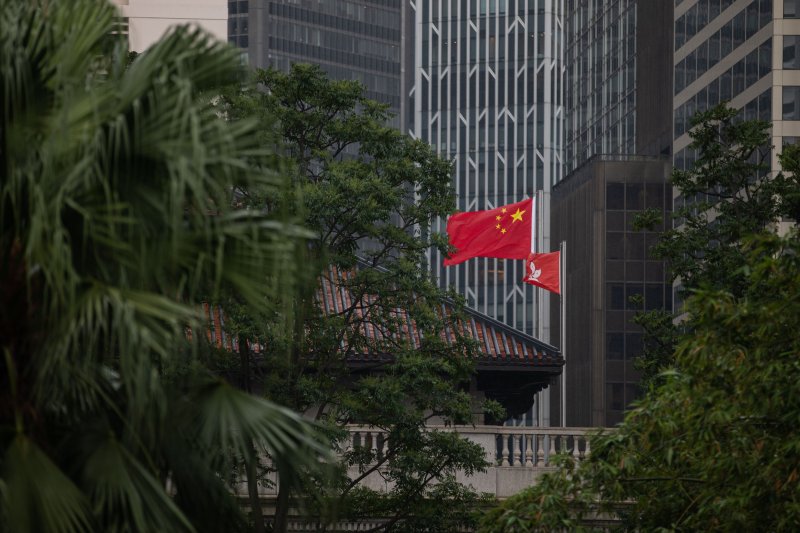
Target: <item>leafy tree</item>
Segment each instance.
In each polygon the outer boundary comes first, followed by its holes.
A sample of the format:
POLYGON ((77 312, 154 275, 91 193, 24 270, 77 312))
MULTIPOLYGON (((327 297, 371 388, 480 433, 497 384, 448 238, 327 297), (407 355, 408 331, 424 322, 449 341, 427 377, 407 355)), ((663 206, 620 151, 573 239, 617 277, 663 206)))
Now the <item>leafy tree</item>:
MULTIPOLYGON (((448 296, 431 281, 424 254, 433 246, 444 249, 447 243, 428 230, 432 218, 449 214, 455 207, 450 185, 450 163, 439 159, 429 147, 387 126, 387 107, 365 98, 363 86, 353 81, 328 81, 318 67, 295 64, 288 75, 271 70, 257 72, 258 89, 235 89, 228 94, 225 112, 231 118, 261 116, 264 124, 263 142, 281 141, 294 168, 295 193, 305 206, 305 225, 317 234, 300 253, 307 290, 292 305, 295 327, 290 331, 261 330, 258 334, 292 350, 289 362, 260 361, 260 384, 270 398, 301 411, 310 411, 340 444, 344 459, 339 483, 332 491, 310 485, 307 492, 323 491, 329 508, 316 511, 324 518, 332 509, 340 517, 386 517, 385 529, 449 531, 472 522, 469 511, 477 496, 454 479, 457 471, 471 473, 486 466, 481 448, 454 434, 430 429, 431 422, 470 423, 476 410, 465 387, 473 372, 476 346, 454 326, 460 314, 456 304, 451 315, 441 312, 448 296), (364 424, 386 432, 389 445, 377 453, 359 445, 349 450, 347 424, 364 424), (359 484, 369 476, 382 476, 390 489, 384 495, 370 491, 359 484), (328 298, 345 293, 335 308, 317 296, 320 282, 332 288, 328 298), (420 333, 416 346, 404 332, 413 321, 420 333), (457 339, 452 346, 442 339, 446 329, 457 339)), ((255 205, 280 205, 287 200, 279 196, 250 194, 247 199, 255 205)), ((280 494, 277 528, 284 525, 288 494, 280 494)), ((253 325, 245 320, 234 325, 246 329, 253 325)))
POLYGON ((796 458, 800 440, 795 427, 800 411, 800 365, 798 359, 800 344, 800 238, 795 230, 786 238, 763 234, 756 238, 744 238, 740 279, 746 287, 740 297, 721 289, 700 289, 687 300, 687 311, 692 314, 693 334, 683 337, 675 353, 677 368, 663 375, 663 382, 642 400, 616 431, 592 440, 592 456, 576 468, 570 461, 556 474, 504 503, 485 516, 482 531, 493 532, 575 530, 585 530, 598 513, 614 513, 621 519, 620 528, 639 531, 795 531, 800 518, 800 478, 796 458))
MULTIPOLYGON (((766 230, 775 230, 784 217, 795 218, 800 214, 798 195, 800 184, 794 172, 783 172, 770 176, 770 123, 761 121, 742 121, 738 111, 721 104, 711 109, 697 114, 692 120, 691 145, 698 155, 694 165, 688 170, 675 169, 670 179, 679 194, 674 213, 675 225, 667 228, 652 251, 653 255, 667 262, 672 280, 679 283, 679 295, 687 294, 701 287, 726 289, 737 296, 746 290, 745 276, 740 269, 745 236, 766 230)), ((645 328, 645 351, 636 363, 643 370, 645 384, 674 363, 673 353, 680 336, 679 327, 689 327, 688 323, 678 324, 670 311, 640 312, 634 320, 645 328)), ((660 213, 650 211, 642 214, 637 221, 637 227, 652 227, 661 223, 660 213)), ((681 314, 680 301, 676 313, 681 314)))
POLYGON ((737 121, 733 111, 718 107, 702 115, 692 133, 701 154, 694 171, 675 174, 681 193, 710 192, 720 203, 699 198, 697 210, 680 210, 687 225, 668 232, 660 248, 674 258, 688 294, 682 313, 681 329, 672 328, 674 343, 650 389, 617 429, 592 439, 592 456, 578 466, 565 457, 562 469, 491 511, 482 519, 483 532, 576 529, 592 530, 591 522, 605 514, 619 518, 622 529, 650 531, 793 531, 800 520, 800 488, 795 456, 800 442, 793 426, 800 413, 798 399, 800 332, 800 236, 796 228, 779 237, 776 224, 781 217, 797 216, 797 183, 800 159, 797 147, 788 147, 781 156, 783 171, 767 178, 753 155, 764 142, 765 125, 737 121))
POLYGON ((199 32, 179 28, 129 64, 125 42, 112 32, 117 11, 103 0, 20 2, 1 0, 0 5, 0 99, 2 106, 0 133, 0 381, 0 531, 236 531, 246 526, 228 484, 232 462, 269 452, 288 481, 294 468, 310 468, 326 456, 308 424, 292 412, 232 387, 205 369, 198 342, 205 330, 199 311, 200 297, 226 287, 245 296, 252 310, 268 315, 292 278, 290 267, 302 230, 261 210, 232 210, 232 192, 239 189, 281 190, 284 180, 270 169, 270 153, 254 141, 255 122, 227 123, 197 95, 237 76, 237 52, 199 32))

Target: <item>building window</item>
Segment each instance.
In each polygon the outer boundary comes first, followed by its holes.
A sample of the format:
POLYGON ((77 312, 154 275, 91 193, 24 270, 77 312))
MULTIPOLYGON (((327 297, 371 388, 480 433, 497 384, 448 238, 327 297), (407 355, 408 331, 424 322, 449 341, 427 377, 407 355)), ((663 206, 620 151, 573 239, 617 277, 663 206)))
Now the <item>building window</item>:
POLYGON ((632 361, 636 358, 642 355, 643 350, 642 333, 625 333, 625 358, 632 361))
POLYGON ((625 300, 624 285, 617 283, 609 283, 607 286, 608 309, 613 310, 625 310, 625 300))
POLYGON ((624 184, 620 183, 611 183, 607 185, 606 192, 607 190, 606 205, 607 209, 614 210, 620 210, 624 209, 625 195, 624 184))
POLYGON ((800 36, 794 35, 784 35, 783 56, 783 69, 796 69, 800 68, 800 42, 800 36))
POLYGON ((624 389, 624 383, 607 383, 608 404, 611 409, 621 411, 625 408, 624 389))
POLYGON ((784 0, 784 12, 783 14, 784 18, 797 18, 800 13, 800 0, 784 0))
POLYGON ((624 357, 624 333, 608 332, 606 334, 607 345, 606 350, 606 358, 612 360, 622 360, 624 357))
POLYGON ((782 93, 782 118, 785 120, 800 120, 800 86, 784 86, 782 93))

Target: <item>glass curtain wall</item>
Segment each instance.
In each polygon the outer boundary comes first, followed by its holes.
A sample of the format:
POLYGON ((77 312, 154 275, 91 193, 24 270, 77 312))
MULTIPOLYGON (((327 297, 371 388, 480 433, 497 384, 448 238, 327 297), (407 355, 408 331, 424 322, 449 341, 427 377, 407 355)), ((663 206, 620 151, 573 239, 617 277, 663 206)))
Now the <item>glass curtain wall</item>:
MULTIPOLYGON (((545 215, 538 231, 537 250, 551 251, 548 204, 550 187, 562 177, 564 0, 419 0, 411 4, 413 13, 414 67, 412 135, 431 144, 441 156, 453 161, 453 183, 460 211, 477 211, 515 202, 543 191, 545 215)), ((433 272, 443 286, 454 286, 475 309, 548 343, 549 339, 548 296, 521 282, 525 262, 475 258, 457 266, 443 268, 441 255, 435 252, 430 258, 433 272)), ((445 220, 438 220, 432 231, 445 232, 445 220)))
POLYGON ((594 155, 603 154, 634 154, 636 149, 635 127, 636 105, 636 0, 567 0, 566 54, 567 76, 568 82, 565 89, 566 109, 565 169, 568 174, 594 155))

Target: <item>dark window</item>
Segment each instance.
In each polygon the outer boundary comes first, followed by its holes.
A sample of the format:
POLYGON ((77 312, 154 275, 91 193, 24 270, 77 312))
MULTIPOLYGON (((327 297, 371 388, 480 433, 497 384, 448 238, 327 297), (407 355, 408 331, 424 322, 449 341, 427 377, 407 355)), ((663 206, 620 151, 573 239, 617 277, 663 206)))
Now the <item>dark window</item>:
POLYGON ((734 48, 738 47, 740 45, 744 42, 745 38, 745 12, 741 10, 734 18, 732 22, 733 26, 734 48))
POLYGON ((626 261, 626 281, 643 281, 644 271, 644 267, 642 262, 638 261, 626 261))
POLYGON ((641 210, 643 207, 643 199, 644 193, 642 184, 631 183, 626 185, 626 210, 641 210))
POLYGON ((749 39, 758 31, 759 27, 759 13, 758 0, 754 0, 747 8, 746 31, 746 38, 749 39))
POLYGON ((647 285, 645 289, 645 308, 648 310, 656 310, 664 308, 663 285, 647 285))
POLYGON ((626 402, 626 406, 629 406, 630 404, 641 396, 641 388, 639 385, 632 383, 626 383, 625 386, 626 402))
POLYGON ((606 266, 606 276, 608 280, 617 281, 624 281, 625 277, 624 262, 620 261, 607 261, 606 266))
POLYGON ((625 303, 624 286, 621 284, 608 284, 608 296, 607 294, 608 302, 608 308, 612 310, 621 310, 625 309, 625 303))
POLYGON ((646 261, 646 281, 664 281, 664 264, 659 261, 646 261))
POLYGON ((784 35, 783 54, 783 69, 796 69, 800 68, 800 42, 800 36, 794 35, 784 35))
POLYGON ((746 87, 749 87, 757 81, 759 76, 758 61, 758 50, 754 50, 748 54, 745 59, 746 83, 746 87))
POLYGON ((608 183, 607 188, 606 208, 611 209, 620 210, 624 209, 624 184, 618 183, 608 183))
POLYGON ((625 333, 625 359, 631 360, 642 355, 642 333, 625 333))
POLYGON ((800 0, 784 0, 783 5, 784 5, 783 14, 784 18, 797 18, 800 14, 800 0))
POLYGON ((637 310, 642 309, 643 289, 641 284, 629 284, 631 283, 625 285, 626 292, 625 297, 626 309, 631 310, 637 310))
POLYGON ((616 260, 624 259, 624 233, 618 232, 607 232, 606 241, 606 249, 607 259, 618 259, 616 260))
POLYGON ((657 183, 653 184, 646 184, 646 207, 649 208, 663 209, 664 203, 664 188, 662 184, 657 183))
POLYGON ((800 86, 784 86, 782 93, 782 118, 785 120, 800 120, 800 86))
POLYGON ((623 410, 625 406, 624 395, 624 384, 620 383, 608 383, 607 386, 608 402, 610 409, 619 411, 623 410))
POLYGON ((644 234, 640 233, 628 233, 626 236, 626 241, 625 258, 629 260, 643 260, 645 255, 644 234))
POLYGON ((623 231, 625 228, 625 213, 619 212, 607 211, 607 230, 612 231, 623 231))
POLYGON ((613 360, 622 360, 624 357, 624 333, 616 333, 610 332, 606 334, 606 358, 613 360))

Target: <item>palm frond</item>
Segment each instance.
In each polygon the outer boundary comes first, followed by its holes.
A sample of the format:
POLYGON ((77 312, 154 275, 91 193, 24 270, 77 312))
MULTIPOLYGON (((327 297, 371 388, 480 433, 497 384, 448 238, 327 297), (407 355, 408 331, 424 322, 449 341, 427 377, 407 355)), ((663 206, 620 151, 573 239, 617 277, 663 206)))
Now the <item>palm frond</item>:
POLYGON ((22 533, 44 531, 59 533, 81 533, 91 529, 93 524, 88 500, 80 490, 48 457, 32 440, 23 435, 17 435, 6 450, 3 460, 3 479, 5 483, 7 522, 8 530, 22 533))
POLYGON ((123 446, 113 438, 108 437, 92 448, 92 453, 86 462, 82 474, 84 488, 92 502, 95 513, 107 531, 194 531, 193 527, 172 500, 157 479, 123 446))

